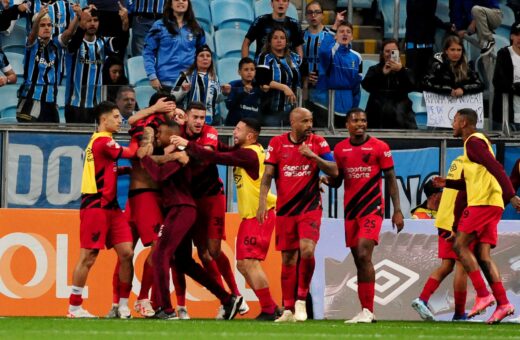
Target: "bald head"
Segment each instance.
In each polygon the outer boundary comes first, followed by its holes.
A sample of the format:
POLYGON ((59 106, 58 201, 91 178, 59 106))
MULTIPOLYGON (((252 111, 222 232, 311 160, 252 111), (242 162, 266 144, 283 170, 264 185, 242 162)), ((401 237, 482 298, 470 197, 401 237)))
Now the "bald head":
POLYGON ((291 131, 294 137, 298 140, 304 139, 312 133, 313 121, 312 112, 305 108, 301 107, 297 107, 290 112, 290 118, 291 131))

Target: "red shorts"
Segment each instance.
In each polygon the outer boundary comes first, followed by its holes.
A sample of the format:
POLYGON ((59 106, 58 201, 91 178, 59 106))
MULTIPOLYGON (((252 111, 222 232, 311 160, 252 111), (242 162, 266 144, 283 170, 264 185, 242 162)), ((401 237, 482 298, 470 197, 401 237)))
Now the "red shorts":
POLYGON ((226 200, 225 195, 221 194, 211 196, 206 196, 196 200, 197 210, 197 218, 193 228, 195 231, 194 239, 196 243, 205 242, 209 239, 214 239, 225 240, 225 222, 226 200))
POLYGON ((438 258, 443 259, 451 259, 458 260, 458 256, 457 255, 453 249, 454 242, 450 242, 445 239, 444 237, 440 236, 438 236, 438 258))
POLYGON ((144 246, 149 246, 153 241, 157 240, 157 236, 158 230, 163 222, 163 217, 161 209, 160 196, 158 192, 154 190, 141 190, 131 190, 129 193, 127 208, 128 206, 130 211, 129 218, 129 222, 132 228, 136 229, 141 240, 144 246))
POLYGON ((268 251, 271 237, 275 225, 276 219, 274 209, 269 210, 267 218, 261 226, 256 218, 243 219, 239 227, 237 238, 236 251, 236 260, 251 259, 264 260, 268 251))
POLYGON ((458 227, 458 231, 464 232, 469 234, 471 233, 475 233, 477 237, 477 243, 487 243, 494 247, 497 243, 497 225, 501 218, 503 211, 502 207, 494 206, 470 206, 465 208, 460 219, 458 227))
POLYGON ((80 209, 80 247, 86 249, 102 249, 105 247, 110 248, 120 243, 127 242, 133 243, 132 233, 126 218, 120 209, 86 208, 88 209, 80 209))
POLYGON ((374 214, 370 214, 365 216, 356 218, 352 220, 345 220, 345 238, 347 247, 357 247, 359 242, 359 238, 369 239, 375 241, 376 245, 378 244, 380 231, 381 229, 383 218, 379 215, 374 214))
POLYGON ((299 241, 302 239, 309 239, 315 242, 319 241, 322 213, 322 209, 306 212, 297 216, 276 216, 276 250, 281 251, 299 249, 299 241))

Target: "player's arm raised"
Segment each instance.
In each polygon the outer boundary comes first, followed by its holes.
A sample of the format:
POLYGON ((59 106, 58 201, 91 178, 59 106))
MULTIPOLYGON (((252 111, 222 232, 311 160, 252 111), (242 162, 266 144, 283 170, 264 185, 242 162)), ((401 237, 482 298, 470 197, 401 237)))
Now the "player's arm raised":
POLYGON ((387 184, 394 209, 392 217, 392 224, 393 228, 397 227, 397 231, 398 233, 403 229, 404 225, 404 218, 401 210, 399 192, 395 173, 394 168, 389 168, 391 169, 384 170, 385 179, 387 184))
POLYGON ((317 164, 320 170, 329 176, 334 178, 338 176, 338 168, 336 162, 333 161, 333 158, 331 153, 326 154, 322 155, 326 158, 319 157, 316 153, 312 151, 306 143, 302 143, 302 144, 299 148, 299 152, 304 156, 309 159, 314 160, 317 164))
POLYGON ((272 179, 274 178, 275 170, 275 166, 271 164, 265 164, 265 170, 261 181, 259 199, 259 206, 257 212, 257 219, 262 225, 267 216, 268 211, 267 210, 267 197, 269 190, 271 186, 272 179))

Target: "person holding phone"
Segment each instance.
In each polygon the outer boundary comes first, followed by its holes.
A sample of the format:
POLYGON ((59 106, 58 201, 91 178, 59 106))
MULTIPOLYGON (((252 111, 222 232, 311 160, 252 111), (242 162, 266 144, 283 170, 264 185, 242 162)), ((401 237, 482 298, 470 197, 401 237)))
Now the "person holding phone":
POLYGON ((412 103, 407 94, 414 89, 411 71, 403 66, 400 60, 400 54, 398 43, 394 38, 383 41, 381 54, 379 63, 369 68, 367 73, 361 84, 364 89, 370 93, 366 109, 367 118, 372 128, 398 129, 416 129, 415 115, 412 109, 412 103))

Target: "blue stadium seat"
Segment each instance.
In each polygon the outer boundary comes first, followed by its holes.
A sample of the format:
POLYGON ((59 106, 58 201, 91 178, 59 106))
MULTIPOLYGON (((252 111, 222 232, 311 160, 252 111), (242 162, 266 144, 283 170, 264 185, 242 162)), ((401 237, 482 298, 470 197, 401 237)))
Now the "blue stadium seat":
MULTIPOLYGON (((271 0, 257 0, 255 3, 255 17, 257 17, 261 15, 273 13, 272 12, 271 0)), ((296 8, 292 1, 289 5, 288 11, 287 12, 287 16, 291 17, 298 20, 300 19, 296 8)))
POLYGON ((2 87, 0 93, 0 123, 9 123, 16 122, 16 109, 18 102, 17 92, 20 87, 14 84, 12 85, 7 85, 2 87))
POLYGON ((205 42, 210 48, 213 52, 215 55, 215 48, 214 37, 214 33, 212 32, 205 31, 205 42))
POLYGON ((233 80, 240 79, 240 77, 238 74, 238 65, 241 58, 231 57, 229 58, 225 58, 218 60, 217 65, 217 72, 220 84, 224 84, 228 83, 233 80))
POLYGON ((128 78, 130 85, 138 86, 141 85, 148 85, 149 83, 144 67, 144 62, 142 56, 137 56, 128 59, 126 67, 128 74, 128 78))
POLYGON ((503 26, 511 27, 515 21, 514 13, 512 9, 501 2, 499 5, 502 12, 503 16, 501 24, 503 26))
MULTIPOLYGON (((353 8, 371 8, 372 6, 373 0, 353 0, 353 8)), ((349 0, 338 0, 337 3, 337 7, 348 7, 348 4, 349 0)))
POLYGON ((370 94, 362 88, 361 89, 361 94, 360 101, 358 107, 364 110, 366 110, 367 102, 368 104, 368 99, 370 94))
POLYGON ((449 13, 449 3, 446 1, 438 1, 435 15, 444 22, 450 22, 449 13))
POLYGON ((427 111, 425 102, 423 96, 422 92, 412 92, 407 95, 412 102, 412 109, 415 113, 416 123, 419 129, 426 129, 427 127, 426 122, 427 124, 427 111))
MULTIPOLYGON (((243 39, 245 38, 246 32, 242 30, 238 29, 230 28, 218 30, 215 33, 215 38, 216 54, 218 58, 235 57, 241 58, 241 50, 243 39)), ((250 48, 251 52, 255 49, 250 48)))
POLYGON ((217 28, 217 30, 225 28, 238 28, 247 31, 254 19, 254 11, 251 5, 247 1, 241 0, 213 0, 210 4, 213 25, 217 28))
MULTIPOLYGON (((384 38, 393 38, 394 22, 394 0, 379 0, 379 7, 382 13, 384 22, 384 38)), ((406 0, 401 0, 399 10, 399 22, 398 35, 399 39, 404 38, 405 32, 405 26, 407 14, 406 13, 406 0)))
POLYGON ((363 79, 365 77, 367 72, 370 67, 378 64, 380 62, 373 60, 369 59, 365 59, 364 61, 363 59, 363 64, 362 75, 363 79))
POLYGON ((60 118, 60 123, 65 123, 65 118, 64 114, 65 108, 65 99, 66 89, 65 85, 59 85, 58 88, 56 104, 57 104, 60 118))
POLYGON ((498 50, 504 47, 506 47, 511 45, 509 35, 506 36, 508 37, 505 37, 501 35, 494 34, 495 44, 495 52, 498 52, 498 50))
POLYGON ((24 55, 17 53, 9 52, 5 52, 5 54, 16 75, 17 75, 17 84, 19 84, 23 83, 24 63, 24 55))
POLYGON ((24 54, 25 52, 26 33, 25 29, 17 25, 14 25, 12 32, 6 36, 2 35, 1 40, 2 44, 2 48, 6 53, 6 51, 19 53, 24 54))
POLYGON ((134 88, 136 95, 136 99, 139 106, 139 108, 143 109, 149 106, 149 101, 151 96, 156 93, 156 90, 150 86, 138 86, 134 88))
POLYGON ((213 26, 212 22, 210 9, 209 4, 207 0, 191 0, 192 9, 199 24, 204 30, 209 32, 213 31, 213 26))

